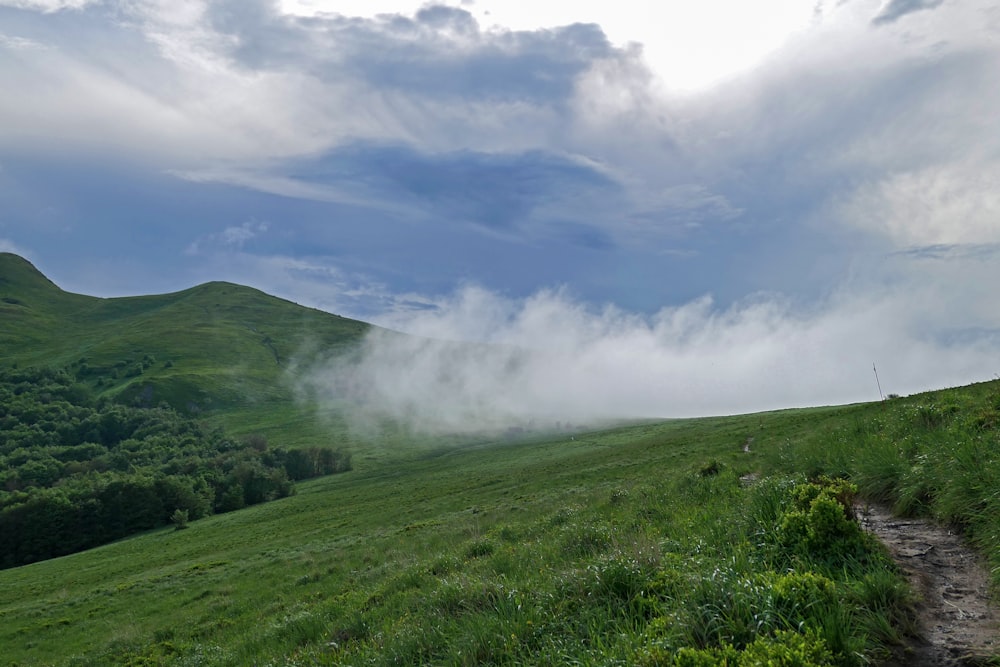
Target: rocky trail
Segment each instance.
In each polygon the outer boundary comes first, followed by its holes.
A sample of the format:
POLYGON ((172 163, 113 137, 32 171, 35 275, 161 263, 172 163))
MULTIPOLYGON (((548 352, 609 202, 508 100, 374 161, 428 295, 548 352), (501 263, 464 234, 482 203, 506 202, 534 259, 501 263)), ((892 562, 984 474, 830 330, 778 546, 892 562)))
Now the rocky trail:
POLYGON ((894 517, 888 509, 874 506, 858 507, 858 516, 863 527, 881 539, 908 577, 919 598, 917 606, 917 621, 921 636, 910 643, 900 664, 932 667, 1000 664, 989 660, 991 656, 1000 656, 1000 618, 989 596, 989 572, 980 557, 964 544, 960 536, 927 520, 894 517))

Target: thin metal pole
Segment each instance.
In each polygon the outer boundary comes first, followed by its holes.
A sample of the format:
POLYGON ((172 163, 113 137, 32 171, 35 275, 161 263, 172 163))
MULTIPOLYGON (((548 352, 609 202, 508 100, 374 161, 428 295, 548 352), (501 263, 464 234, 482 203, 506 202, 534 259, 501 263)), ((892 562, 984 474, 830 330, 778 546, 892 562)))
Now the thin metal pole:
POLYGON ((873 361, 873 369, 875 376, 880 397, 880 400, 885 401, 884 396, 881 389, 879 380, 876 367, 873 361))

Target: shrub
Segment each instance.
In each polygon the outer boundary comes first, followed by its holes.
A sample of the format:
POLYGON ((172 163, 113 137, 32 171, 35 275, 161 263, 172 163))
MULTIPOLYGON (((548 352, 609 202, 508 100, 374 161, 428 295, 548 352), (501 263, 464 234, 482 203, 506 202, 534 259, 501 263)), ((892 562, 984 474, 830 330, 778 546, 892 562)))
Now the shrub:
POLYGON ((778 631, 772 636, 762 636, 746 647, 739 657, 738 665, 751 666, 766 665, 770 667, 823 667, 833 664, 833 657, 822 638, 808 629, 805 633, 789 631, 778 631))
POLYGON ((870 539, 861 529, 855 520, 852 505, 856 487, 843 480, 821 480, 816 483, 801 484, 793 490, 793 508, 786 512, 779 523, 778 538, 779 544, 793 554, 812 562, 839 565, 850 559, 863 559, 871 546, 870 539))
POLYGON ((187 510, 177 509, 173 513, 170 518, 171 523, 175 526, 175 530, 180 530, 188 528, 189 514, 187 510))
POLYGON ((658 646, 648 650, 639 660, 639 664, 648 667, 760 667, 827 667, 834 664, 834 658, 822 638, 814 632, 808 630, 804 633, 792 631, 778 631, 771 635, 761 635, 741 651, 726 642, 720 646, 700 649, 685 647, 672 654, 658 646))
POLYGON ((773 588, 778 602, 794 608, 806 608, 819 604, 828 604, 836 601, 836 591, 834 582, 828 578, 816 573, 808 572, 791 572, 780 576, 774 581, 773 588))

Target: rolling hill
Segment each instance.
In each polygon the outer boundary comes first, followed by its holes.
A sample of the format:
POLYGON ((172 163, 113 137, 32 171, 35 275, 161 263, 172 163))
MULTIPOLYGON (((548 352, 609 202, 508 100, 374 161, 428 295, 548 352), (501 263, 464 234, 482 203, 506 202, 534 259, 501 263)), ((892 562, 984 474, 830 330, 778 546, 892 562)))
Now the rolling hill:
POLYGON ((236 433, 260 432, 278 434, 293 441, 321 438, 294 401, 291 372, 296 360, 308 359, 311 354, 332 355, 352 349, 372 325, 301 306, 248 287, 216 281, 171 294, 117 298, 99 298, 64 292, 26 260, 14 254, 0 252, 0 364, 66 368, 100 393, 125 403, 151 405, 165 403, 178 410, 215 417, 236 433))

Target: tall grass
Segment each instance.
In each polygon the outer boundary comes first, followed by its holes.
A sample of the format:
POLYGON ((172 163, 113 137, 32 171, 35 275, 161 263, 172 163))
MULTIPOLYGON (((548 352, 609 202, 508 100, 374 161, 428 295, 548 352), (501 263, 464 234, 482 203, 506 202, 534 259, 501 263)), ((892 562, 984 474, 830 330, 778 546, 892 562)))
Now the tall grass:
POLYGON ((843 423, 830 429, 818 445, 815 439, 788 441, 778 456, 771 456, 767 462, 772 470, 802 470, 804 465, 812 473, 847 477, 856 483, 866 500, 888 504, 901 515, 930 517, 952 526, 981 548, 993 561, 994 584, 1000 585, 1000 403, 1000 382, 994 381, 957 389, 943 390, 890 401, 858 410, 851 423, 843 423))

